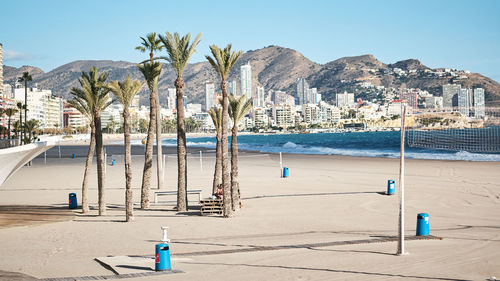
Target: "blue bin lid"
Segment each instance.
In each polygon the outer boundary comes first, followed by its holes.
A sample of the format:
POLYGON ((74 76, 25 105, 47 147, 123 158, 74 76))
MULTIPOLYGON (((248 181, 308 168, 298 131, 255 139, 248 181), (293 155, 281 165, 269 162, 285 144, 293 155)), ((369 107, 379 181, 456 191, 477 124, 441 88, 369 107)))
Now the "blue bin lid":
POLYGON ((422 219, 420 218, 428 217, 430 216, 426 213, 419 213, 418 215, 417 213, 417 218, 422 219))

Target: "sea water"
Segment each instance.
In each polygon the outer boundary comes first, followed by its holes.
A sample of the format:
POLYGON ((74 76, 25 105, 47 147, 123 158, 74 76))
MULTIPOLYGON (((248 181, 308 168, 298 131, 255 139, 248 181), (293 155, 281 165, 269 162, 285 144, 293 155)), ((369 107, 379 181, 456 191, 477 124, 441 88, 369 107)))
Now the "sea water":
MULTIPOLYGON (((238 145, 239 149, 244 150, 255 151, 267 153, 280 153, 334 155, 338 155, 368 157, 376 157, 399 158, 400 150, 400 132, 394 131, 383 131, 379 132, 356 132, 332 133, 288 134, 247 134, 238 136, 238 145)), ((405 157, 409 159, 459 160, 470 161, 500 161, 500 154, 474 153, 462 151, 452 151, 432 149, 426 149, 405 146, 405 157)), ((202 147, 215 149, 216 141, 215 137, 195 137, 187 139, 187 147, 202 147)), ((163 144, 169 146, 176 146, 176 138, 163 139, 163 144)))

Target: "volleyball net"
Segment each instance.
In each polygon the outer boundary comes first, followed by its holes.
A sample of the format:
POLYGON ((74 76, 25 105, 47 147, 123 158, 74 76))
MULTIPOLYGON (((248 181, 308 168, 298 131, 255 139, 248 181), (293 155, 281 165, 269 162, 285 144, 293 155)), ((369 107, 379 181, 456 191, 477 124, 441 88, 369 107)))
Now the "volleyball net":
POLYGON ((444 150, 465 151, 475 153, 500 153, 500 108, 495 108, 491 107, 478 110, 472 109, 465 114, 459 110, 414 110, 407 115, 407 120, 405 123, 407 127, 406 139, 409 147, 413 147, 444 150))

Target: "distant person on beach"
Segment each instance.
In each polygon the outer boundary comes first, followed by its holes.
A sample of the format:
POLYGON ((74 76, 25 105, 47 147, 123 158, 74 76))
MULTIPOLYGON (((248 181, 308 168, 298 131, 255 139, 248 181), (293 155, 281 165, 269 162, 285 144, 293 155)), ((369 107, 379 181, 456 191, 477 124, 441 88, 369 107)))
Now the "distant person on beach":
POLYGON ((217 194, 216 194, 218 199, 222 199, 223 197, 223 184, 219 184, 217 190, 217 194))

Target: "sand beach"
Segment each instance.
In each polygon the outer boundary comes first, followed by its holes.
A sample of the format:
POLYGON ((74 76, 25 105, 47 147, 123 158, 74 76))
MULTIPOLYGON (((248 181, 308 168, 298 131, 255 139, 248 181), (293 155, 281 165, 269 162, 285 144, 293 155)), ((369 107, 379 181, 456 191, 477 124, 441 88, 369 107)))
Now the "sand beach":
MULTIPOLYGON (((46 165, 43 157, 36 158, 31 167, 23 167, 0 188, 0 280, 13 280, 93 276, 114 276, 113 272, 99 264, 95 258, 110 256, 154 256, 154 246, 161 238, 160 226, 168 226, 173 268, 183 272, 179 274, 132 277, 126 280, 416 280, 485 280, 500 273, 500 162, 406 160, 406 200, 405 233, 409 238, 415 235, 417 213, 426 212, 430 217, 430 234, 443 239, 406 241, 407 255, 395 255, 398 215, 398 196, 385 196, 387 179, 398 180, 399 159, 284 154, 284 164, 290 169, 290 178, 280 178, 279 155, 251 152, 240 152, 240 181, 243 207, 233 218, 225 219, 219 216, 200 216, 199 204, 192 204, 188 212, 178 213, 169 205, 152 206, 149 210, 135 209, 135 222, 124 223, 124 176, 122 148, 118 145, 106 145, 107 151, 116 162, 115 166, 107 165, 106 187, 107 217, 97 217, 97 186, 95 160, 92 169, 89 198, 92 208, 91 215, 83 216, 79 210, 68 210, 68 193, 75 192, 79 198, 87 147, 81 142, 62 146, 62 158, 58 158, 57 147, 48 152, 46 165)), ((190 148, 188 159, 188 189, 201 189, 203 197, 210 196, 215 153, 211 149, 190 148), (203 150, 202 163, 199 156, 199 150, 203 150)), ((139 201, 143 162, 143 148, 137 145, 133 150, 133 174, 134 200, 139 201)), ((165 190, 176 190, 176 156, 174 147, 164 147, 167 157, 165 190)), ((151 195, 157 189, 153 178, 151 195)))

